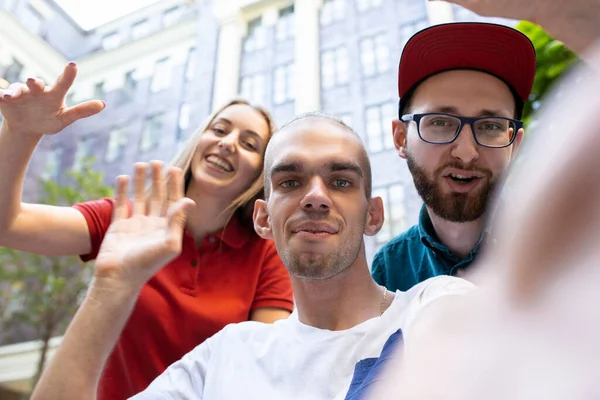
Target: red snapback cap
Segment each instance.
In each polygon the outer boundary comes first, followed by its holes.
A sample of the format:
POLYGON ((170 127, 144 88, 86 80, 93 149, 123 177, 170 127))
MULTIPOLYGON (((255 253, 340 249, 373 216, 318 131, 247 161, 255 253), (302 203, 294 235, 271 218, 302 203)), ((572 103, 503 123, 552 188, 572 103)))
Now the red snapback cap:
POLYGON ((468 22, 464 23, 451 23, 436 25, 425 29, 412 36, 405 46, 400 60, 398 78, 398 91, 401 99, 425 79, 439 72, 456 69, 472 69, 489 73, 499 78, 512 88, 523 103, 527 101, 533 85, 536 68, 536 56, 534 46, 528 37, 515 29, 499 24, 468 22))

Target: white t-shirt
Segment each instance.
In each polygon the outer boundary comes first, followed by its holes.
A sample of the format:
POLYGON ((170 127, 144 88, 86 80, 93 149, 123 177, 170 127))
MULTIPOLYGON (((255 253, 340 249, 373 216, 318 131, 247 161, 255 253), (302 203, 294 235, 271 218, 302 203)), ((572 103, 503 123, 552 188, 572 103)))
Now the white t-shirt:
POLYGON ((424 307, 441 296, 466 293, 474 287, 471 283, 455 277, 439 276, 425 281, 405 292, 397 291, 391 305, 382 316, 370 319, 347 330, 333 331, 311 327, 300 322, 296 311, 287 319, 268 324, 250 321, 229 325, 172 365, 143 392, 134 397, 135 400, 159 399, 164 400, 197 399, 211 400, 266 399, 280 399, 309 400, 332 399, 339 400, 360 398, 376 377, 386 358, 403 339, 403 334, 424 307))

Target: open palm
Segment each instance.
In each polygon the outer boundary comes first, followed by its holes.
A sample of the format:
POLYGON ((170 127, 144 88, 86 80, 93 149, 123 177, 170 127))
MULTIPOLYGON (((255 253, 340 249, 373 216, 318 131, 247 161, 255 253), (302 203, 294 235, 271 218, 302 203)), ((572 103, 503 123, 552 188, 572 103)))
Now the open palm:
POLYGON ((100 278, 108 278, 117 280, 137 290, 152 277, 157 271, 180 253, 186 215, 186 211, 194 204, 192 200, 183 197, 183 186, 181 169, 170 169, 167 187, 162 178, 160 164, 153 164, 153 183, 150 196, 147 200, 144 193, 144 185, 147 166, 141 163, 136 165, 134 180, 134 190, 133 209, 130 216, 129 206, 126 197, 128 182, 127 176, 118 177, 117 184, 113 220, 101 246, 96 262, 95 277, 100 278))
POLYGON ((85 102, 68 108, 65 103, 65 96, 72 85, 77 74, 77 66, 73 63, 69 63, 52 87, 46 87, 44 82, 40 79, 30 78, 24 83, 12 83, 6 90, 0 90, 0 110, 8 127, 14 132, 33 135, 56 134, 77 120, 97 114, 105 107, 104 102, 96 100, 85 102))

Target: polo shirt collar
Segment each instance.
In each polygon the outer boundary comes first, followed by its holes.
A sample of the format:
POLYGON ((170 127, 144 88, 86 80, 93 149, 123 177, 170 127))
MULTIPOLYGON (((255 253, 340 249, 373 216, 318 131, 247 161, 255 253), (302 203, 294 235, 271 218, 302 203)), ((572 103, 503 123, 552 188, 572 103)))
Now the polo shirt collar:
MULTIPOLYGON (((230 247, 238 249, 242 248, 249 240, 251 234, 248 228, 243 225, 238 215, 234 214, 224 229, 217 233, 207 235, 204 239, 204 243, 214 245, 216 239, 230 247)), ((186 229, 184 236, 192 242, 189 243, 194 243, 194 239, 186 229)))

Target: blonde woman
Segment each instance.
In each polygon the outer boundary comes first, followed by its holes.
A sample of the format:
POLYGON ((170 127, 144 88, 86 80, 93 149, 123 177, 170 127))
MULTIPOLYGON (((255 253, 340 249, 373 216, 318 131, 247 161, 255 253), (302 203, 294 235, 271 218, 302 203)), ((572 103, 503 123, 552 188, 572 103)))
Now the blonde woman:
MULTIPOLYGON (((180 255, 157 273, 142 289, 134 310, 109 360, 100 382, 99 399, 124 399, 141 391, 168 366, 229 323, 251 320, 269 323, 288 316, 293 308, 292 291, 288 274, 277 254, 274 244, 257 236, 248 220, 255 200, 262 192, 263 158, 266 146, 275 128, 267 111, 241 100, 231 102, 209 117, 206 124, 194 134, 172 165, 182 169, 185 177, 185 195, 195 201, 195 207, 189 211, 180 255)), ((67 108, 64 99, 77 74, 76 65, 70 62, 52 87, 47 87, 41 80, 29 78, 25 84, 14 84, 0 93, 0 111, 5 118, 0 131, 0 246, 47 255, 79 254, 83 260, 94 260, 110 223, 114 202, 109 198, 66 207, 21 203, 22 184, 27 166, 35 147, 44 134, 56 134, 75 121, 98 113, 105 107, 102 101, 91 101, 67 108)), ((136 163, 132 180, 144 181, 150 173, 154 182, 162 181, 162 166, 160 162, 136 163)), ((134 215, 139 206, 132 202, 131 211, 134 215)))

